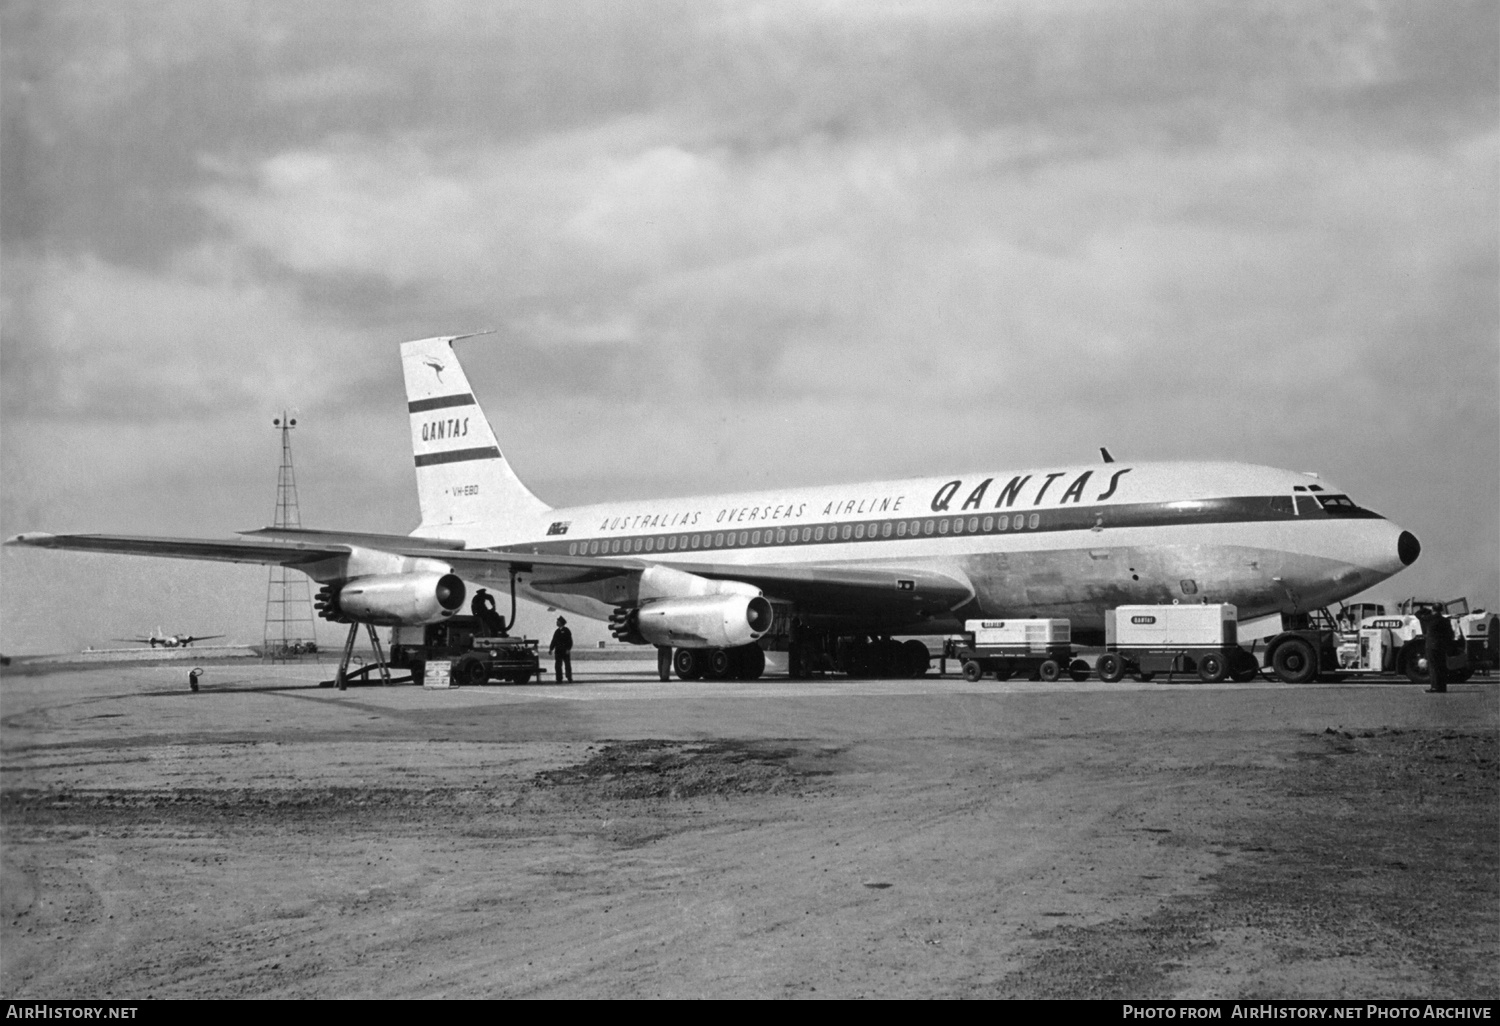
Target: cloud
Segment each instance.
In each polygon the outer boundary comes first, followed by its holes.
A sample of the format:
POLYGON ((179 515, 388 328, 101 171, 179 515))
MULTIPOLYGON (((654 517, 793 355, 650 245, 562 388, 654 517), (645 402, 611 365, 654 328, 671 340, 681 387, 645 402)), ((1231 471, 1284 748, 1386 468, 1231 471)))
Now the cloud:
POLYGON ((157 420, 265 405, 269 397, 300 395, 304 402, 320 403, 343 385, 324 371, 342 364, 358 379, 361 365, 350 357, 367 344, 351 329, 322 322, 291 290, 224 266, 211 251, 185 254, 172 274, 148 274, 104 263, 96 258, 48 259, 21 254, 6 257, 7 292, 3 385, 8 416, 62 417, 95 421, 157 420))

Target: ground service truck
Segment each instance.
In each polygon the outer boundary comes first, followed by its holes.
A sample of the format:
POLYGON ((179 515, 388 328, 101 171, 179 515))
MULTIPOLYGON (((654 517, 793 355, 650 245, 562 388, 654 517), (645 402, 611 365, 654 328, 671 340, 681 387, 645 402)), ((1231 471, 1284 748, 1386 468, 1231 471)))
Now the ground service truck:
POLYGON ((453 683, 460 685, 482 685, 493 679, 522 684, 541 676, 537 640, 487 633, 478 618, 473 616, 453 616, 437 623, 393 627, 390 643, 390 666, 410 669, 415 682, 422 683, 427 661, 451 661, 453 683))

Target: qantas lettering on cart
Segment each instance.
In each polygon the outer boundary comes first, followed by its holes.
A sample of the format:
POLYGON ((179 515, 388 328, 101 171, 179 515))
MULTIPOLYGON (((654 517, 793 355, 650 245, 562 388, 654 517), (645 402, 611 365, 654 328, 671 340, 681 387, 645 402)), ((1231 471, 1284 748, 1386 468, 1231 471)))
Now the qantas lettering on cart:
POLYGON ((466 436, 469 432, 469 417, 431 421, 422 424, 421 437, 424 442, 466 436))
MULTIPOLYGON (((1017 475, 997 491, 993 509, 1013 507, 1027 492, 1028 487, 1034 480, 1033 475, 1017 475)), ((933 512, 947 511, 964 487, 964 481, 959 479, 947 482, 934 494, 930 507, 933 512)), ((1087 484, 1093 474, 1093 470, 1086 470, 1058 493, 1057 505, 1082 502, 1087 484)), ((962 511, 982 508, 994 479, 986 478, 969 491, 961 506, 962 511)), ((1066 472, 1054 472, 1035 479, 1036 490, 1030 505, 1040 505, 1058 479, 1066 476, 1066 472)), ((1130 472, 1130 468, 1123 468, 1112 473, 1107 489, 1095 496, 1093 501, 1103 501, 1114 496, 1122 476, 1130 472)))

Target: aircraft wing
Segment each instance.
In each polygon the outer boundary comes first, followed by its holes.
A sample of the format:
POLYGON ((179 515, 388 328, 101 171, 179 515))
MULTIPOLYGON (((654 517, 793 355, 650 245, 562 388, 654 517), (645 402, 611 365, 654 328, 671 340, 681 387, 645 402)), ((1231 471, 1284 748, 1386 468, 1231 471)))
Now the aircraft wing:
POLYGON ((637 557, 572 556, 497 549, 469 550, 452 540, 354 532, 317 531, 306 529, 261 529, 237 539, 209 539, 89 534, 63 535, 32 533, 10 538, 5 544, 82 551, 244 563, 279 564, 293 568, 349 553, 355 546, 448 563, 458 575, 476 579, 492 579, 511 572, 530 573, 539 567, 546 568, 551 583, 584 583, 637 574, 648 566, 661 565, 714 579, 743 581, 762 589, 770 598, 793 602, 809 612, 886 614, 893 617, 920 616, 952 610, 974 597, 973 585, 960 573, 877 564, 866 567, 767 564, 749 565, 703 562, 663 562, 637 557))
POLYGON ((193 636, 189 635, 184 641, 184 644, 191 644, 195 642, 206 640, 211 640, 225 637, 227 635, 193 636))
POLYGON ((244 563, 276 564, 294 566, 348 553, 350 547, 340 544, 239 539, 212 539, 93 534, 57 535, 37 532, 17 535, 4 544, 56 549, 244 563))

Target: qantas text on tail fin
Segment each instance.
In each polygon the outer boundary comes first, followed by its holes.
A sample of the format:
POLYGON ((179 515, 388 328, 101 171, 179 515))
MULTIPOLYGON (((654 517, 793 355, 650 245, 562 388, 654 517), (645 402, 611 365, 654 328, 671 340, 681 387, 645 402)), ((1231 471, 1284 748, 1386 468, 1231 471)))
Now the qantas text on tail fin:
POLYGON ((1270 613, 1300 614, 1363 591, 1413 562, 1421 549, 1415 538, 1324 480, 1292 471, 1231 462, 1148 462, 1005 468, 913 479, 549 508, 516 477, 457 359, 451 336, 407 342, 401 348, 422 523, 410 536, 316 530, 261 529, 230 540, 101 535, 21 534, 7 544, 293 566, 329 587, 332 604, 348 618, 382 624, 430 623, 462 608, 466 581, 510 584, 542 603, 611 622, 615 636, 722 661, 725 653, 760 667, 766 647, 826 655, 857 644, 895 665, 903 660, 889 636, 951 633, 967 618, 1067 617, 1079 641, 1101 638, 1105 611, 1121 604, 1206 601, 1233 603, 1242 620, 1270 613))

